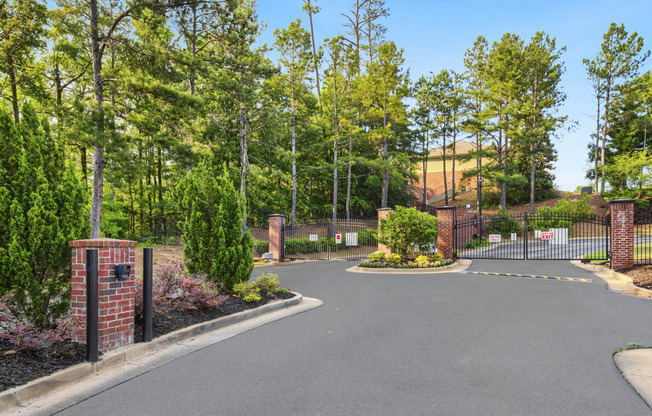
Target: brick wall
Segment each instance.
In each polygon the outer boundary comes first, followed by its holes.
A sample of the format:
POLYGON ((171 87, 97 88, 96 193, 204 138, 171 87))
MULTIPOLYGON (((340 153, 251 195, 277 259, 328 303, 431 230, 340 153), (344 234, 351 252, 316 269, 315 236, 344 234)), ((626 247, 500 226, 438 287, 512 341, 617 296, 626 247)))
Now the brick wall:
POLYGON ((610 201, 611 219, 611 267, 614 269, 620 269, 633 267, 634 263, 634 200, 614 200, 610 201))
POLYGON ((75 341, 86 344, 86 249, 97 249, 99 257, 98 270, 99 324, 99 350, 104 353, 133 343, 134 332, 135 282, 135 248, 137 243, 133 241, 106 239, 92 239, 88 240, 76 240, 69 243, 72 248, 72 269, 71 314, 73 319, 83 324, 82 328, 75 333, 75 341), (129 277, 124 279, 116 279, 115 274, 115 264, 131 264, 131 273, 129 277))
POLYGON ((455 217, 455 207, 440 207, 438 210, 438 240, 437 245, 438 253, 442 255, 444 259, 448 259, 452 260, 454 257, 454 236, 453 229, 455 217))

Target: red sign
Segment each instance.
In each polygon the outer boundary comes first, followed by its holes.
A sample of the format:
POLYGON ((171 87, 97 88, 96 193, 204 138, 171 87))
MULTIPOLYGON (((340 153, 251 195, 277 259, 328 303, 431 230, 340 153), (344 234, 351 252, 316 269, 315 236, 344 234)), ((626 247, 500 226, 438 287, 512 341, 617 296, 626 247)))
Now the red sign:
POLYGON ((545 231, 541 232, 541 239, 544 240, 553 240, 554 236, 554 232, 552 231, 545 231))
POLYGON ((341 244, 342 242, 342 235, 340 234, 336 234, 336 244, 341 244))
POLYGON ((501 235, 499 234, 490 234, 489 237, 489 242, 496 243, 500 243, 501 241, 501 235))

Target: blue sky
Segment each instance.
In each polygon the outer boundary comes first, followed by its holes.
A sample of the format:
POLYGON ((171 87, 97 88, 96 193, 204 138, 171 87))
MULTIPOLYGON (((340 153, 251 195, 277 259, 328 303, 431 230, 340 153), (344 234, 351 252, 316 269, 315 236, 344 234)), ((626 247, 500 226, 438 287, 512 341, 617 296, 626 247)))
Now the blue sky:
MULTIPOLYGON (((395 41, 399 47, 404 48, 405 67, 410 69, 411 80, 445 68, 463 72, 463 54, 480 34, 485 36, 490 43, 499 40, 504 33, 515 33, 528 40, 537 31, 544 31, 557 39, 558 46, 566 45, 568 51, 562 56, 567 68, 561 84, 568 98, 559 112, 580 124, 573 132, 560 131, 561 138, 554 142, 559 155, 555 171, 557 187, 562 190, 574 190, 576 186, 588 183, 584 176, 589 164, 586 147, 595 128, 595 104, 582 62, 583 58, 593 58, 599 50, 602 39, 611 22, 623 23, 630 33, 635 31, 646 40, 645 49, 652 47, 652 26, 649 19, 652 14, 652 0, 626 0, 618 2, 599 0, 550 0, 538 2, 528 1, 481 1, 471 0, 443 1, 411 0, 385 0, 391 15, 383 22, 388 28, 387 39, 395 41)), ((259 0, 259 17, 269 25, 261 40, 271 45, 275 28, 287 27, 291 21, 300 18, 305 28, 309 27, 306 14, 301 10, 303 0, 259 0)), ((342 13, 349 10, 353 0, 319 0, 315 3, 323 9, 314 17, 315 37, 318 44, 324 39, 344 32, 342 13)), ((652 59, 641 70, 652 70, 652 59)))

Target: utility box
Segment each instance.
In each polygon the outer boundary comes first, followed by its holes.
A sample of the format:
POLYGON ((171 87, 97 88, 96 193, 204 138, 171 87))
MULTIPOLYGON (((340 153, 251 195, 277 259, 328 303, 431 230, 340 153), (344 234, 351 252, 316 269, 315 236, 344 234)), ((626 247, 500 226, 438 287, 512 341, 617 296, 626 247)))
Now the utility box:
POLYGON ((592 194, 593 192, 593 188, 591 187, 582 187, 581 190, 581 194, 592 194))

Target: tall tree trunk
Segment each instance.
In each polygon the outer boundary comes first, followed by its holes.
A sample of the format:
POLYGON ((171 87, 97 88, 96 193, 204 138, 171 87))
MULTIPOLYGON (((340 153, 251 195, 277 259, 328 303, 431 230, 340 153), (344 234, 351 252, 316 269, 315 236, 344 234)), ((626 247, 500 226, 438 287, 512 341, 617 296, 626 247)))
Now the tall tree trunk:
POLYGON ((158 199, 160 207, 160 212, 163 231, 163 235, 167 238, 167 224, 164 205, 163 203, 162 182, 162 150, 160 146, 158 148, 157 172, 158 180, 158 199))
POLYGON ((96 132, 94 154, 93 187, 93 192, 90 217, 92 229, 91 238, 99 238, 100 234, 103 194, 104 154, 104 123, 103 100, 103 87, 101 75, 102 58, 100 52, 100 48, 98 28, 98 11, 97 0, 90 0, 91 17, 90 15, 92 56, 93 70, 94 92, 97 105, 96 132))
POLYGON ((291 228, 291 232, 294 233, 295 228, 296 214, 297 192, 297 181, 296 158, 296 117, 295 112, 294 105, 293 103, 292 126, 292 136, 291 140, 292 158, 292 187, 291 228))
POLYGON ((352 153, 353 149, 352 132, 349 135, 349 158, 348 163, 347 184, 346 207, 346 217, 347 221, 350 221, 350 210, 351 188, 352 162, 352 153))
MULTIPOLYGON (((192 4, 193 21, 192 25, 193 25, 192 31, 191 46, 191 50, 192 58, 194 61, 196 54, 196 47, 197 27, 196 4, 192 4)), ((194 64, 190 71, 189 80, 190 95, 195 95, 195 73, 194 64)))
POLYGON ((503 176, 504 180, 501 184, 501 202, 502 206, 506 208, 506 198, 507 164, 507 160, 508 142, 508 138, 509 137, 505 136, 504 141, 505 144, 503 154, 503 176))
POLYGON ((448 188, 446 170, 446 133, 444 129, 443 138, 442 154, 443 172, 444 192, 445 202, 445 206, 449 206, 448 193, 448 188))
POLYGON ((606 182, 605 173, 605 162, 606 140, 608 124, 609 120, 608 119, 610 107, 609 103, 610 95, 610 89, 611 83, 610 79, 607 83, 605 102, 605 120, 603 124, 602 137, 601 163, 601 188, 600 193, 603 194, 605 189, 605 180, 606 182))
MULTIPOLYGON (((498 165, 501 166, 503 165, 504 152, 503 145, 503 132, 502 128, 499 128, 498 154, 498 165)), ((505 187, 504 177, 499 186, 499 193, 500 191, 499 200, 499 204, 502 208, 506 208, 505 187)), ((499 116, 499 125, 502 121, 502 117, 499 116)))
POLYGON ((452 200, 455 201, 455 188, 456 190, 455 181, 455 175, 456 153, 456 123, 454 123, 453 126, 453 133, 452 152, 453 150, 452 157, 452 183, 451 187, 452 191, 452 200))
POLYGON ((338 117, 338 108, 337 85, 337 73, 335 69, 333 74, 334 82, 334 155, 333 182, 333 197, 332 220, 333 231, 332 234, 334 234, 336 224, 337 216, 338 187, 338 117))
POLYGON ((598 193, 598 165, 599 153, 600 127, 600 112, 601 108, 600 93, 600 80, 598 77, 597 94, 597 99, 598 103, 597 107, 596 130, 596 142, 594 152, 594 193, 598 193))
POLYGON ((14 115, 14 120, 17 127, 20 120, 19 104, 18 100, 17 87, 17 83, 14 64, 13 57, 9 52, 7 56, 8 69, 10 81, 10 86, 11 90, 12 98, 11 98, 14 115))
POLYGON ((482 175, 481 168, 482 170, 481 157, 481 151, 480 134, 479 131, 476 135, 476 152, 480 152, 476 158, 476 164, 477 172, 476 177, 477 197, 476 195, 477 200, 477 204, 478 210, 481 205, 481 197, 482 199, 481 190, 481 185, 482 175))
POLYGON ((243 206, 243 213, 242 235, 246 234, 246 177, 248 158, 247 139, 246 128, 248 124, 246 118, 247 117, 243 103, 240 103, 240 110, 239 117, 240 129, 239 134, 241 155, 241 199, 243 206))
POLYGON ((424 207, 427 205, 427 171, 429 151, 428 147, 428 141, 427 139, 429 132, 427 129, 424 133, 423 143, 424 153, 422 162, 423 180, 423 184, 422 203, 424 207))
MULTIPOLYGON (((383 178, 381 200, 381 208, 386 208, 388 204, 388 170, 387 166, 388 160, 388 139, 385 135, 384 139, 383 154, 384 167, 383 170, 383 178)), ((383 119, 383 128, 386 129, 387 122, 386 115, 386 110, 384 106, 383 111, 384 114, 383 119)))
POLYGON ((316 52, 316 47, 314 37, 314 31, 312 15, 312 8, 309 0, 305 0, 307 1, 308 10, 307 10, 309 17, 310 28, 312 48, 313 52, 313 57, 315 74, 315 78, 318 98, 318 104, 321 111, 321 97, 320 88, 319 67, 316 52))

